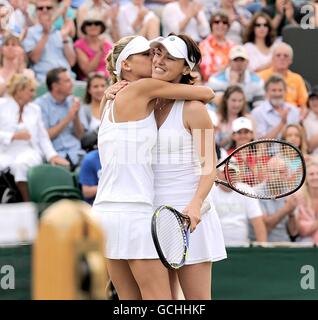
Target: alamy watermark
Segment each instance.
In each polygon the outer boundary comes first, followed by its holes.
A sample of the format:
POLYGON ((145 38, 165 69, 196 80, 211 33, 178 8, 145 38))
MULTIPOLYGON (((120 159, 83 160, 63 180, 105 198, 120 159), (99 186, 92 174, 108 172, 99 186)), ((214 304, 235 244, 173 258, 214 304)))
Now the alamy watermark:
POLYGON ((314 290, 316 289, 315 280, 315 268, 311 265, 303 265, 300 270, 300 273, 303 275, 300 280, 300 287, 304 290, 314 290))
POLYGON ((15 289, 15 270, 13 266, 11 265, 4 265, 0 267, 0 290, 11 290, 15 289))
POLYGON ((301 7, 301 13, 303 16, 300 22, 300 25, 302 29, 314 29, 316 28, 315 17, 315 8, 313 4, 306 4, 302 6, 301 7))

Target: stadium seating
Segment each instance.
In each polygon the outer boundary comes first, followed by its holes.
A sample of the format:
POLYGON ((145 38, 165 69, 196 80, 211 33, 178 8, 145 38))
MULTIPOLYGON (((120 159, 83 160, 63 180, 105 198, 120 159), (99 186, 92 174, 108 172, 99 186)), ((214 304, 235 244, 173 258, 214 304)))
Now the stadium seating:
POLYGON ((68 199, 76 199, 81 200, 82 198, 81 191, 76 184, 72 173, 62 167, 49 165, 50 164, 45 164, 33 167, 28 171, 28 182, 30 198, 32 202, 39 203, 52 203, 61 199, 67 198, 68 199))

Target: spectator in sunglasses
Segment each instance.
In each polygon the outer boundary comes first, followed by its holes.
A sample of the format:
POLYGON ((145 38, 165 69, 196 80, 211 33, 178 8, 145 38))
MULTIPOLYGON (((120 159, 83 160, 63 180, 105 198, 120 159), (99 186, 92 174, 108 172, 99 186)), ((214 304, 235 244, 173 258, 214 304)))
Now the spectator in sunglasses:
POLYGON ((249 22, 251 19, 251 13, 246 9, 237 4, 238 1, 228 0, 221 0, 219 1, 214 1, 215 4, 211 7, 211 12, 215 12, 217 10, 222 10, 226 12, 229 18, 230 26, 229 30, 227 34, 227 39, 231 40, 237 44, 242 44, 242 35, 249 22))
POLYGON ((207 81, 211 75, 217 72, 224 70, 228 66, 229 62, 229 55, 230 49, 234 46, 234 42, 226 39, 226 35, 229 29, 229 19, 227 14, 221 11, 220 11, 213 14, 210 20, 210 25, 212 32, 205 40, 201 41, 199 45, 202 56, 202 60, 200 66, 200 70, 204 81, 207 81))
POLYGON ((100 18, 89 15, 83 22, 81 27, 81 31, 84 36, 77 40, 74 45, 76 53, 78 63, 79 67, 79 80, 86 80, 89 73, 94 72, 103 72, 106 78, 109 74, 105 67, 105 59, 107 54, 112 47, 112 44, 105 39, 102 35, 106 29, 106 25, 100 18))
MULTIPOLYGON (((70 36, 71 29, 69 24, 64 24, 61 30, 57 30, 53 24, 54 22, 54 16, 55 2, 52 0, 38 0, 36 6, 36 14, 37 12, 38 23, 29 28, 25 39, 23 43, 25 51, 26 51, 31 62, 31 67, 35 73, 38 81, 43 82, 45 81, 47 72, 52 69, 58 67, 64 67, 71 72, 71 67, 75 65, 76 59, 76 55, 72 44, 72 40, 70 36)), ((74 72, 71 76, 75 77, 74 72)))
POLYGON ((253 17, 247 29, 245 36, 245 49, 247 50, 249 57, 249 68, 253 71, 258 72, 270 67, 272 56, 272 46, 276 37, 275 32, 272 25, 271 18, 266 14, 262 12, 257 12, 253 17))

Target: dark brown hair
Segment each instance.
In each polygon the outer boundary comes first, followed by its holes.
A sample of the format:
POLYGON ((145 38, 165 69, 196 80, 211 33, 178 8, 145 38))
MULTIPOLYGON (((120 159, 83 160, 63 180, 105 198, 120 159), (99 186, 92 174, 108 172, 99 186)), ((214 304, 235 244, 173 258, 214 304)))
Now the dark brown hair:
POLYGON ((276 33, 274 27, 273 29, 272 20, 270 16, 263 12, 256 12, 258 13, 254 14, 246 30, 245 36, 245 40, 244 42, 250 42, 255 43, 255 30, 256 22, 259 17, 261 17, 265 19, 268 26, 268 33, 265 38, 265 43, 267 47, 269 47, 273 44, 276 37, 276 33))
POLYGON ((51 91, 54 83, 58 83, 60 79, 59 78, 60 73, 66 72, 69 71, 65 68, 63 67, 60 67, 52 69, 47 73, 46 79, 46 82, 48 90, 51 91))
POLYGON ((241 86, 237 85, 233 85, 231 86, 230 86, 226 89, 222 98, 221 105, 220 103, 219 113, 221 117, 221 122, 227 122, 228 120, 228 101, 230 97, 233 93, 237 92, 242 94, 244 98, 244 102, 242 110, 238 113, 238 117, 246 116, 247 112, 247 107, 246 98, 243 90, 241 86))
POLYGON ((103 79, 105 82, 107 86, 108 82, 108 81, 104 74, 101 72, 93 72, 88 75, 86 90, 85 95, 83 100, 86 104, 90 104, 92 101, 92 97, 90 93, 89 92, 91 85, 92 81, 96 79, 103 79))
MULTIPOLYGON (((178 37, 182 39, 186 44, 188 53, 188 59, 195 64, 196 67, 201 61, 202 56, 199 48, 196 42, 189 36, 185 34, 181 34, 177 35, 174 33, 170 33, 169 36, 173 35, 178 37)), ((192 74, 185 74, 187 75, 183 75, 180 81, 180 83, 187 84, 193 84, 197 78, 190 75, 192 74)), ((186 61, 184 65, 187 65, 186 61)))

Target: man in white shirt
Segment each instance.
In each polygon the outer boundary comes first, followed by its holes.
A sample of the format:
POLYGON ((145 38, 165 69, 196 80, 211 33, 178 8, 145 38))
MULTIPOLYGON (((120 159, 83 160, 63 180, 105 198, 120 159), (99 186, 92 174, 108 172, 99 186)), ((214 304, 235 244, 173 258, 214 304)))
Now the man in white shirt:
MULTIPOLYGON (((213 187, 211 191, 212 201, 219 216, 226 246, 244 246, 248 245, 250 241, 249 236, 249 222, 250 222, 254 230, 256 241, 261 242, 267 242, 267 231, 263 220, 262 211, 258 200, 244 196, 220 184, 213 187)), ((218 169, 218 179, 225 180, 224 170, 222 167, 218 169)), ((233 169, 235 169, 235 164, 232 164, 233 169)))

